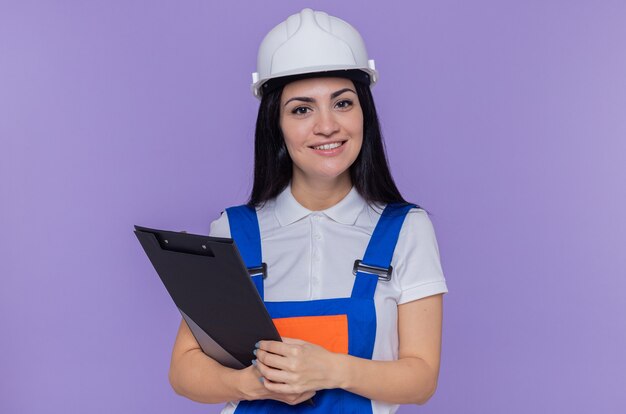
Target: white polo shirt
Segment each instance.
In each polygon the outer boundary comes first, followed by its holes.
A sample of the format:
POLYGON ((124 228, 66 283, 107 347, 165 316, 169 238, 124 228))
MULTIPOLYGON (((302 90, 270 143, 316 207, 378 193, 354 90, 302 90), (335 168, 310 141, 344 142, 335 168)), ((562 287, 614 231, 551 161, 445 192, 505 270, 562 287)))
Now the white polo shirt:
MULTIPOLYGON (((257 209, 260 230, 263 261, 267 264, 268 276, 264 284, 265 301, 302 301, 350 296, 355 280, 352 270, 355 259, 362 259, 371 236, 378 221, 382 208, 370 206, 354 188, 337 205, 322 211, 310 211, 297 202, 288 186, 279 196, 257 209)), ((392 260, 393 272, 391 280, 378 282, 374 297, 377 321, 376 335, 372 360, 392 360, 398 357, 397 305, 434 295, 447 292, 433 226, 426 212, 421 209, 412 209, 408 213, 401 230, 392 260)), ((223 214, 211 224, 210 236, 231 237, 227 214, 223 214)), ((394 413, 399 406, 373 401, 374 414, 394 413)), ((236 403, 228 403, 222 413, 233 413, 236 403)))

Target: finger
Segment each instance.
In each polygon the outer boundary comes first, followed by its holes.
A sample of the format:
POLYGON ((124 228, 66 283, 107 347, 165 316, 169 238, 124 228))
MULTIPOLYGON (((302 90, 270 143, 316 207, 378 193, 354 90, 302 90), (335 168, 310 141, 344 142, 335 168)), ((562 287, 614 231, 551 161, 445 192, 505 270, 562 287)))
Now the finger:
POLYGON ((288 369, 288 361, 286 357, 268 352, 260 349, 256 351, 257 360, 261 361, 266 365, 272 368, 283 370, 288 369))
POLYGON ((268 381, 264 381, 263 384, 268 391, 281 394, 292 394, 305 392, 310 390, 299 389, 302 386, 291 385, 293 384, 287 384, 279 382, 268 381))
POLYGON ((262 377, 272 382, 279 383, 283 383, 288 382, 291 378, 291 374, 285 371, 279 370, 266 365, 262 361, 257 360, 253 363, 262 377))
POLYGON ((298 339, 294 338, 282 337, 281 338, 285 344, 295 344, 300 345, 305 344, 308 342, 298 339))
POLYGON ((260 341, 257 348, 262 350, 276 354, 285 356, 291 353, 292 347, 296 344, 287 344, 283 342, 275 341, 260 341))

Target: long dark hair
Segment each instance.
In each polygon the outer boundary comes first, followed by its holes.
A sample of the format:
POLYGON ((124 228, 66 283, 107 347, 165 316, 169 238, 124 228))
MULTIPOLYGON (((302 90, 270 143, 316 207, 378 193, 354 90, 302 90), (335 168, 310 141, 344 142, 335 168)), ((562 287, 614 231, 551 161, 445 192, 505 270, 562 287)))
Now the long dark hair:
MULTIPOLYGON (((258 206, 275 197, 283 191, 291 180, 293 164, 286 147, 280 124, 280 104, 283 86, 263 94, 258 113, 255 136, 255 155, 253 188, 248 202, 248 206, 258 206)), ((354 82, 364 119, 362 148, 357 158, 350 168, 350 174, 353 185, 362 197, 370 204, 399 203, 406 203, 396 186, 389 169, 382 135, 374 102, 369 85, 358 82, 354 82)))

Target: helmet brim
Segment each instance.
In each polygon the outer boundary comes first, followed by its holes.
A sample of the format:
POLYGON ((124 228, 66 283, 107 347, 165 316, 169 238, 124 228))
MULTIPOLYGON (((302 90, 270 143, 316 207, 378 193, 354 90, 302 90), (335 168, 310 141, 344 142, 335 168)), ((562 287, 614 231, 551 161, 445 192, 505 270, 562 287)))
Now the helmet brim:
POLYGON ((273 78, 268 80, 259 87, 260 96, 283 87, 289 83, 300 80, 313 78, 328 77, 333 77, 346 78, 369 86, 372 82, 369 74, 364 71, 357 69, 350 69, 346 70, 338 70, 304 73, 273 78))

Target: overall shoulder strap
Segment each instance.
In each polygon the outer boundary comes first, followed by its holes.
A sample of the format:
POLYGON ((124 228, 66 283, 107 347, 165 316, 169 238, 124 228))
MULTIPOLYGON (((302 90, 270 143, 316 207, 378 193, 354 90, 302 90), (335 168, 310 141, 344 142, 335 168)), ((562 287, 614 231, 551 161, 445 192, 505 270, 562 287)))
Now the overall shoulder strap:
MULTIPOLYGON (((232 207, 225 209, 228 215, 231 237, 235 242, 245 264, 248 269, 259 269, 263 267, 262 258, 261 239, 257 215, 255 209, 247 205, 239 205, 241 206, 232 207)), ((262 299, 264 298, 263 289, 263 274, 251 275, 251 277, 262 299)))
POLYGON ((368 245, 360 266, 356 269, 356 278, 352 293, 352 298, 373 298, 378 281, 379 275, 367 272, 367 267, 378 269, 388 269, 388 275, 391 276, 391 270, 390 266, 399 234, 408 211, 416 206, 412 204, 398 203, 394 203, 386 206, 375 228, 368 245))

